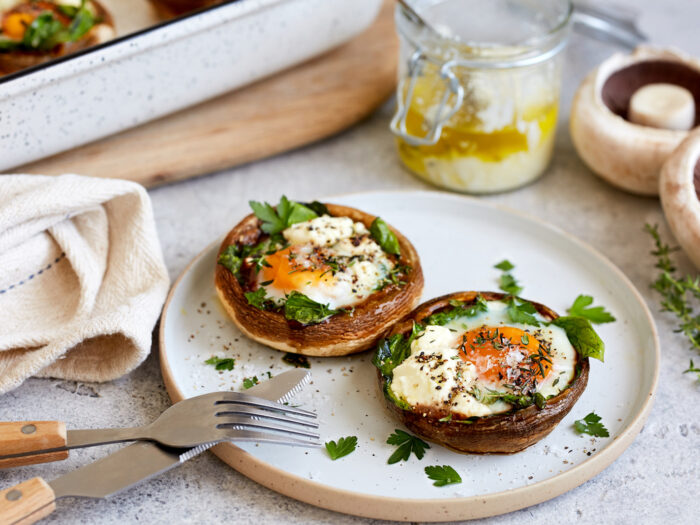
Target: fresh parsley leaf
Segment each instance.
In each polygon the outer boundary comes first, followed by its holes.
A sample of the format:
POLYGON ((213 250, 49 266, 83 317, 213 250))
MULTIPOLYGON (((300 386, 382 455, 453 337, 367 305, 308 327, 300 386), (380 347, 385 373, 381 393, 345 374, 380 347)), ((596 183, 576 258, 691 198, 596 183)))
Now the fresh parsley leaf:
POLYGON ((266 295, 266 291, 263 287, 259 287, 257 290, 250 292, 245 292, 244 294, 248 302, 248 303, 261 310, 266 310, 266 302, 268 299, 266 295))
POLYGON ((203 362, 206 364, 214 366, 216 370, 220 371, 227 370, 229 371, 234 369, 235 364, 235 359, 231 358, 220 358, 215 356, 203 362))
POLYGON ((453 308, 438 312, 424 319, 423 323, 427 325, 438 325, 443 326, 453 320, 463 317, 472 317, 476 315, 480 312, 488 312, 488 302, 480 295, 478 295, 473 303, 469 304, 459 301, 450 302, 453 308))
POLYGON ((303 368, 310 369, 310 364, 307 357, 303 355, 291 353, 287 352, 282 358, 284 362, 296 368, 303 368))
POLYGON ((261 229, 265 232, 271 234, 279 233, 293 224, 310 220, 319 216, 314 211, 299 203, 289 200, 283 195, 280 201, 276 208, 267 203, 262 203, 250 200, 249 204, 257 218, 262 222, 261 229))
POLYGON ((585 318, 594 323, 598 324, 614 322, 616 320, 614 316, 605 310, 603 306, 591 307, 590 306, 593 302, 593 297, 586 295, 579 295, 575 300, 572 306, 567 310, 571 315, 585 318))
POLYGON ((391 230, 385 221, 384 221, 378 216, 372 223, 370 227, 370 234, 383 250, 389 254, 400 255, 400 248, 398 240, 395 234, 391 230))
POLYGON ((508 273, 503 273, 500 278, 499 288, 510 295, 517 296, 522 292, 523 288, 519 285, 518 281, 514 278, 512 274, 508 273))
POLYGON ((605 345, 593 328, 589 320, 580 317, 567 316, 555 318, 551 323, 564 329, 571 344, 583 358, 589 357, 604 361, 604 357, 605 345))
POLYGON ((505 272, 508 272, 514 269, 515 267, 511 262, 506 259, 504 259, 504 260, 494 266, 494 268, 500 269, 501 270, 505 272))
POLYGON ((439 487, 451 484, 457 484, 462 482, 462 480, 458 473, 450 466, 446 465, 440 466, 436 465, 434 466, 427 466, 424 470, 429 479, 434 481, 433 485, 439 487))
POLYGON ((682 373, 696 373, 699 381, 700 379, 700 368, 696 367, 692 359, 690 359, 689 368, 682 373))
POLYGON ((597 437, 609 437, 609 432, 601 422, 600 424, 601 418, 593 412, 591 412, 581 420, 576 420, 574 423, 575 430, 580 434, 588 434, 597 437))
POLYGON ((348 455, 356 449, 357 443, 357 436, 349 436, 347 437, 339 438, 337 443, 334 441, 325 442, 325 447, 331 459, 335 460, 348 455))
POLYGON ((248 377, 244 378, 243 383, 243 388, 245 389, 249 389, 258 384, 259 384, 259 381, 256 375, 251 377, 248 377))
POLYGON ((510 320, 515 323, 525 324, 533 326, 541 326, 535 315, 537 311, 533 304, 526 301, 519 301, 514 298, 510 298, 507 302, 508 303, 507 312, 510 320))
POLYGON ((391 445, 398 445, 397 450, 392 454, 388 460, 388 464, 394 464, 402 460, 407 461, 413 452, 420 461, 424 456, 425 450, 430 448, 430 445, 419 438, 413 435, 399 429, 395 429, 395 432, 388 437, 387 443, 391 445))
POLYGON ((319 323, 331 316, 341 312, 344 310, 332 309, 328 306, 314 301, 305 295, 297 291, 293 291, 287 296, 284 308, 285 319, 297 321, 305 325, 319 323))
POLYGON ((523 289, 513 275, 509 272, 516 267, 508 260, 504 260, 494 266, 494 267, 503 271, 503 272, 499 280, 499 288, 510 295, 516 296, 520 294, 523 289))

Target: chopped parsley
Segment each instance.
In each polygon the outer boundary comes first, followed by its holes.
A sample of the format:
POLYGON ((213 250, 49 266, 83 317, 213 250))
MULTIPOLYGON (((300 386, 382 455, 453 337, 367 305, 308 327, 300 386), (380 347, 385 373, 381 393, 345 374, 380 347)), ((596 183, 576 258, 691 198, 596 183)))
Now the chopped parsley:
POLYGON ((581 420, 576 420, 574 423, 574 427, 577 433, 582 434, 587 434, 596 437, 609 437, 609 433, 605 426, 600 422, 602 418, 593 412, 591 412, 581 420))
POLYGON ((593 302, 593 297, 586 295, 579 295, 575 300, 572 306, 567 310, 570 315, 587 319, 593 323, 600 324, 613 322, 616 320, 614 316, 605 310, 605 308, 601 306, 592 307, 590 306, 593 302))
POLYGON ((314 301, 305 295, 296 291, 292 291, 286 298, 284 309, 285 318, 289 320, 293 320, 305 325, 319 323, 336 314, 343 312, 343 310, 335 309, 331 309, 327 304, 325 305, 314 301))
POLYGON ((430 448, 430 445, 419 438, 413 435, 399 429, 395 429, 395 432, 388 437, 387 444, 399 446, 395 452, 388 458, 388 464, 394 464, 400 461, 407 461, 412 453, 420 460, 424 457, 425 450, 430 448))
POLYGON ((293 224, 307 221, 318 217, 317 213, 311 209, 299 203, 288 200, 283 194, 278 205, 275 208, 266 202, 262 203, 250 200, 249 204, 257 218, 262 222, 261 230, 269 234, 273 234, 281 232, 293 224))
POLYGON ((589 357, 604 361, 604 357, 605 345, 593 328, 590 322, 586 319, 580 317, 568 316, 563 316, 555 319, 550 323, 564 329, 569 340, 572 345, 583 358, 589 357))
POLYGON ((426 466, 424 470, 429 479, 434 481, 433 485, 439 487, 451 484, 457 484, 462 482, 462 480, 458 473, 450 466, 446 465, 440 466, 436 465, 434 466, 426 466))
POLYGON ((335 460, 348 455, 356 449, 357 443, 357 436, 349 436, 345 437, 339 438, 337 443, 334 441, 329 441, 325 443, 325 447, 331 459, 335 460))
POLYGON ((513 275, 509 272, 516 267, 508 260, 504 260, 494 266, 494 267, 503 271, 502 275, 500 276, 499 285, 500 289, 510 295, 515 296, 519 295, 523 289, 513 275))
POLYGON ((303 368, 310 369, 310 364, 307 357, 300 354, 296 354, 288 352, 281 358, 284 362, 296 368, 303 368))
POLYGON ((258 384, 259 384, 259 380, 256 375, 251 377, 248 377, 244 378, 243 383, 243 388, 245 389, 249 389, 258 384))
POLYGON ((220 371, 227 370, 229 371, 234 369, 235 364, 235 359, 231 358, 220 358, 215 356, 203 362, 206 364, 214 366, 216 370, 220 371))
POLYGON ((379 217, 375 218, 370 227, 370 234, 383 250, 389 254, 400 255, 400 248, 398 240, 395 234, 391 230, 385 221, 384 221, 379 217))
POLYGON ((265 310, 269 301, 268 297, 267 297, 265 288, 260 287, 256 290, 251 292, 245 292, 244 294, 249 304, 259 309, 265 310))
POLYGON ((508 317, 512 322, 534 326, 538 327, 540 324, 535 315, 537 311, 534 305, 530 302, 517 300, 512 297, 507 300, 508 305, 507 310, 508 317))
POLYGON ((406 275, 412 270, 412 267, 407 265, 396 265, 390 270, 386 272, 377 285, 374 290, 379 291, 391 285, 399 286, 399 287, 403 286, 407 283, 400 278, 406 275))
POLYGON ((241 268, 245 259, 250 258, 250 262, 254 264, 256 272, 260 270, 263 266, 270 266, 264 258, 286 247, 286 242, 282 236, 276 234, 254 245, 228 245, 221 253, 218 259, 218 263, 228 269, 240 282, 242 281, 240 273, 241 268))

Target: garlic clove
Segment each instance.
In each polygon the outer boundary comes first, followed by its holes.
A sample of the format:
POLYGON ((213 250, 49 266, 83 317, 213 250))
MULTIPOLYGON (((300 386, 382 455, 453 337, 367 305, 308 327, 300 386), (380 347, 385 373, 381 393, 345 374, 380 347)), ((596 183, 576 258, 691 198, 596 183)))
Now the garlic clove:
POLYGON ((654 83, 646 85, 635 91, 630 100, 628 117, 631 122, 641 125, 655 128, 686 131, 691 129, 695 121, 695 104, 692 92, 678 85, 665 83, 654 83))

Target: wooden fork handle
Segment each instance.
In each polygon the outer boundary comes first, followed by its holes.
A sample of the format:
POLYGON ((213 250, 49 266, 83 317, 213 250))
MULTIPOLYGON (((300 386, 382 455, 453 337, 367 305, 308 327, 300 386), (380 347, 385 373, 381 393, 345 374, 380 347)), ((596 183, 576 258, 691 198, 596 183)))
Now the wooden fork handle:
MULTIPOLYGON (((0 422, 0 457, 9 455, 29 453, 42 450, 61 448, 66 446, 66 428, 64 422, 52 421, 33 421, 31 422, 0 422)), ((0 468, 4 468, 63 460, 68 457, 68 450, 10 458, 0 460, 0 468)))
POLYGON ((36 477, 7 489, 0 491, 0 523, 11 525, 30 525, 45 517, 55 510, 55 495, 53 489, 42 478, 36 477))

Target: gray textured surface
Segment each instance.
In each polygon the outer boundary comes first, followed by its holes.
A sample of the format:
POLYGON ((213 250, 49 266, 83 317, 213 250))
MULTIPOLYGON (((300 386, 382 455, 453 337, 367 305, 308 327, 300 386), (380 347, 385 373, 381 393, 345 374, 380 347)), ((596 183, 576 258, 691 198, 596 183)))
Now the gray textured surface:
MULTIPOLYGON (((669 238, 657 200, 627 195, 608 186, 590 173, 575 155, 567 129, 567 116, 573 90, 585 73, 612 51, 608 48, 576 37, 567 53, 560 130, 553 164, 542 180, 517 192, 484 198, 545 219, 574 234, 604 253, 630 277, 647 301, 656 318, 662 344, 661 376, 657 399, 648 422, 635 442, 614 464, 589 482, 549 502, 482 522, 498 524, 545 523, 695 523, 700 512, 700 384, 683 371, 692 355, 682 337, 674 332, 674 319, 658 311, 658 299, 648 288, 655 274, 648 236, 642 232, 643 222, 662 223, 662 233, 669 238)), ((427 186, 400 169, 387 125, 391 109, 388 105, 369 120, 331 140, 269 160, 151 191, 167 265, 173 279, 208 242, 227 231, 246 211, 249 198, 276 201, 281 193, 306 199, 342 193, 379 189, 423 189, 427 186)), ((350 524, 368 522, 302 504, 266 489, 230 469, 211 454, 204 454, 180 468, 109 501, 64 500, 50 520, 57 523, 220 523, 317 523, 350 524)), ((63 419, 75 427, 130 425, 148 422, 169 405, 155 353, 138 370, 121 380, 106 384, 81 384, 52 380, 31 380, 0 399, 0 420, 63 419)), ((642 26, 658 43, 672 44, 700 56, 697 26, 700 4, 691 0, 661 2, 646 0, 642 26)), ((67 462, 0 472, 0 487, 37 475, 51 479, 105 452, 78 451, 67 462)), ((690 267, 681 254, 679 261, 685 271, 690 267)))

